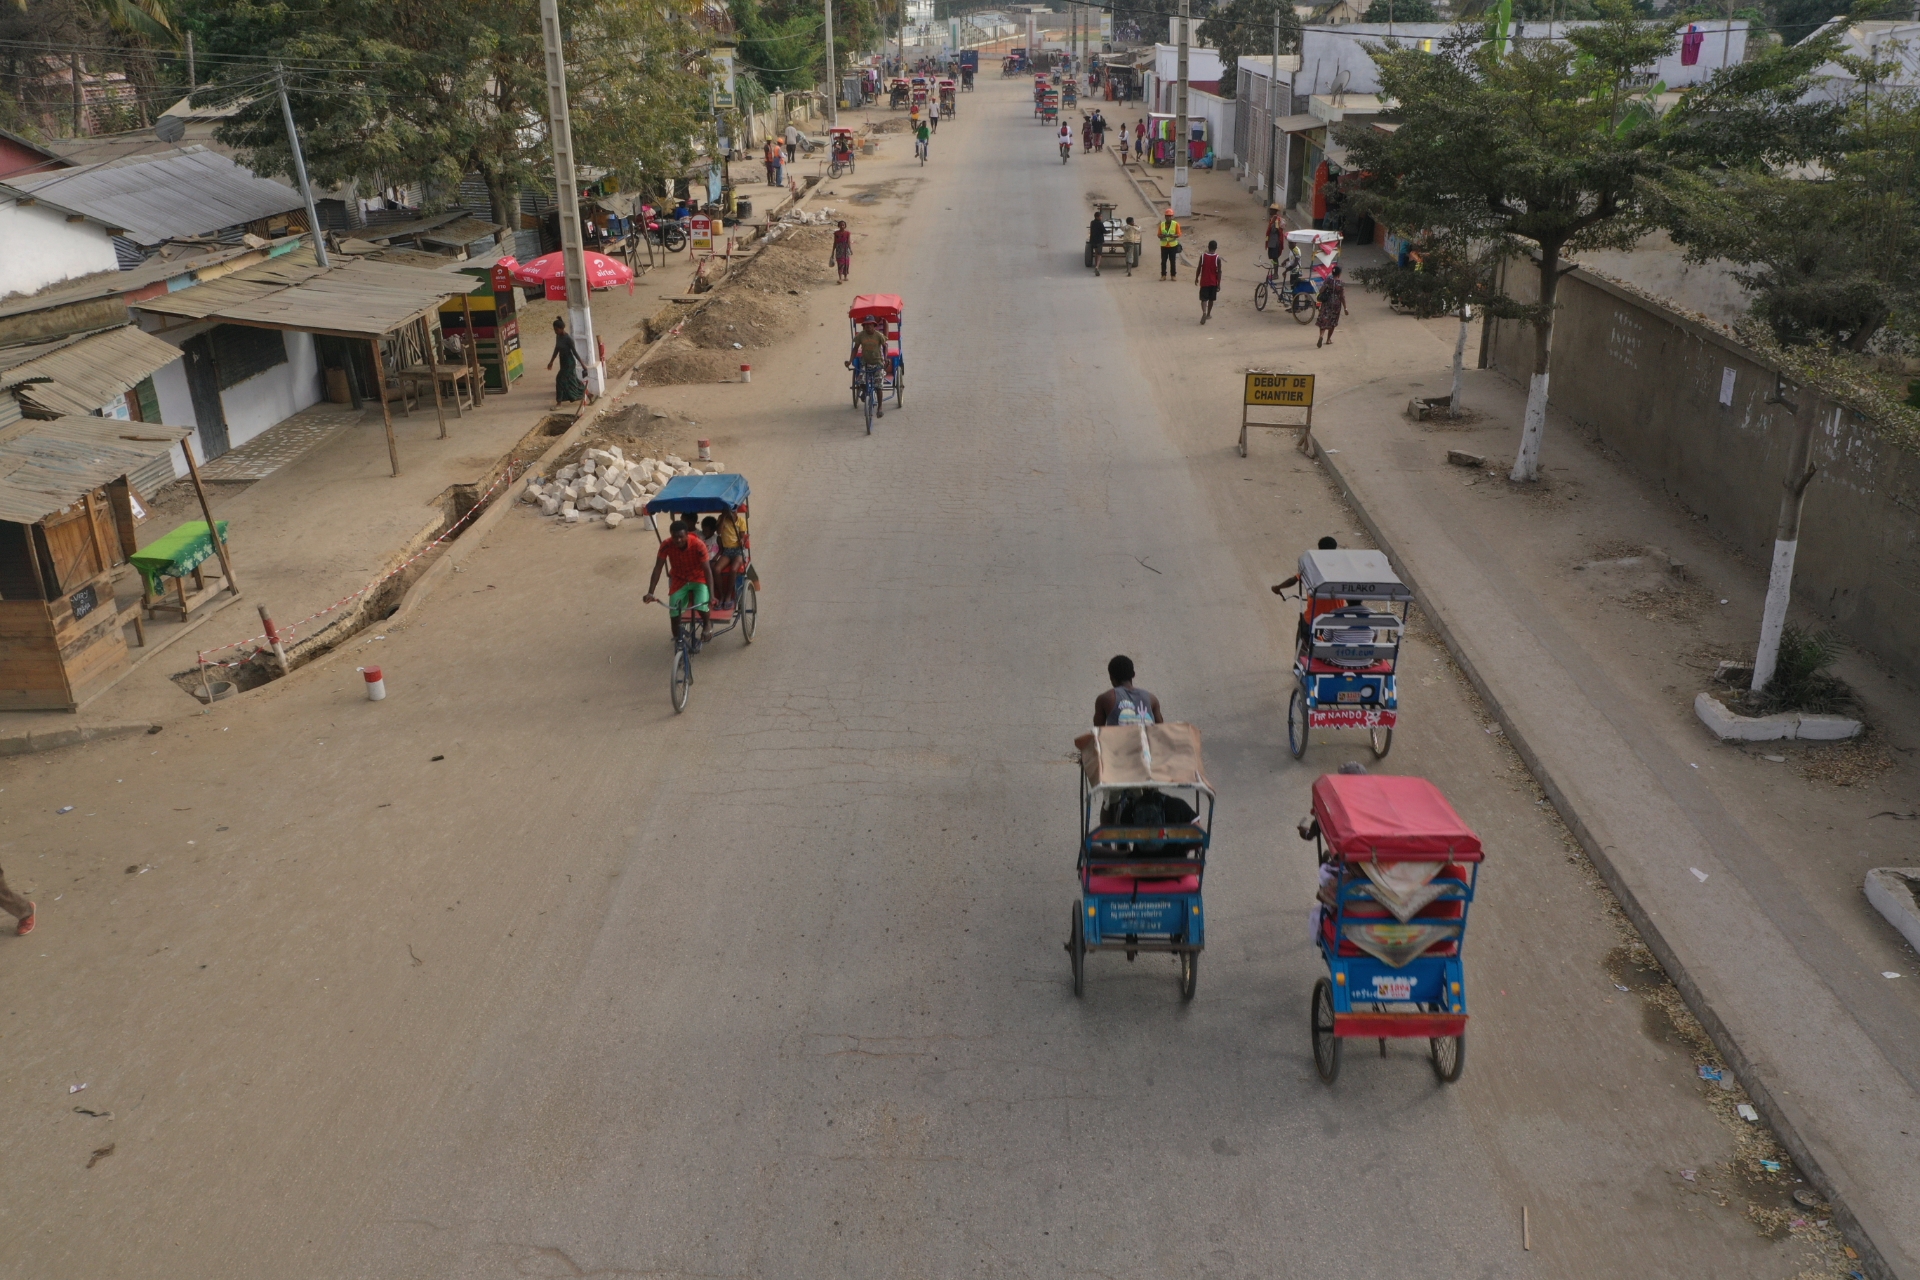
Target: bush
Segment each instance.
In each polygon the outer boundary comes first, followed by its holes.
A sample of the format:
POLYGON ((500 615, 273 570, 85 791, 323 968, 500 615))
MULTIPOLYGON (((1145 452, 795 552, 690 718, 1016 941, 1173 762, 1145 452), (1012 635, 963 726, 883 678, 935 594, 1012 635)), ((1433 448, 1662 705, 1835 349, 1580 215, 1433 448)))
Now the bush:
POLYGON ((1850 688, 1827 670, 1839 659, 1842 644, 1832 632, 1824 629, 1808 631, 1790 623, 1783 628, 1774 675, 1755 700, 1757 713, 1798 712, 1818 714, 1842 714, 1851 709, 1855 700, 1850 688))

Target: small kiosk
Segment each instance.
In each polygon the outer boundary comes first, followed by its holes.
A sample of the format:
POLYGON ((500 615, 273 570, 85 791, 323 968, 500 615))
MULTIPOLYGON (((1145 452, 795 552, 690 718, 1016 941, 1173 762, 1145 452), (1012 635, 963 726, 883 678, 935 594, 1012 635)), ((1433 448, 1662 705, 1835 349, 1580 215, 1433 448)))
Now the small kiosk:
POLYGON ((525 373, 512 273, 516 263, 505 257, 486 270, 477 287, 468 294, 442 302, 438 313, 443 334, 459 333, 477 354, 486 390, 503 393, 525 373))
POLYGON ((46 420, 23 420, 12 397, 0 395, 0 709, 72 710, 108 687, 129 668, 129 654, 113 586, 113 569, 137 550, 133 493, 127 477, 189 435, 192 430, 102 417, 64 416, 46 420))

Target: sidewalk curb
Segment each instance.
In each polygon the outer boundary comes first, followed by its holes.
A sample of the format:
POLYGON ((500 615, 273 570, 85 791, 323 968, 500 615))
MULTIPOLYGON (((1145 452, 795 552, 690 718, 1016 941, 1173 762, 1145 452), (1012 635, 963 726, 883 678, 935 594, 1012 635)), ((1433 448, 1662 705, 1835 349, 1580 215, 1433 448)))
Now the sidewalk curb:
MULTIPOLYGON (((1876 1221, 1864 1221, 1839 1194, 1804 1133, 1809 1127, 1795 1105, 1784 1103, 1760 1066, 1744 1051, 1683 965, 1643 904, 1635 897, 1600 842, 1596 840, 1558 782, 1521 733, 1492 686, 1479 671, 1439 610, 1422 608, 1451 657, 1461 669, 1565 825, 1583 849, 1718 1050, 1797 1165, 1832 1204, 1834 1223, 1859 1254, 1860 1269, 1873 1280, 1920 1280, 1895 1271, 1872 1240, 1884 1228, 1876 1221)), ((1316 437, 1313 451, 1376 544, 1387 554, 1418 602, 1428 597, 1325 445, 1316 437)))
POLYGON ((133 722, 113 722, 48 731, 28 731, 0 736, 0 757, 32 754, 94 741, 152 732, 161 727, 146 721, 133 722))

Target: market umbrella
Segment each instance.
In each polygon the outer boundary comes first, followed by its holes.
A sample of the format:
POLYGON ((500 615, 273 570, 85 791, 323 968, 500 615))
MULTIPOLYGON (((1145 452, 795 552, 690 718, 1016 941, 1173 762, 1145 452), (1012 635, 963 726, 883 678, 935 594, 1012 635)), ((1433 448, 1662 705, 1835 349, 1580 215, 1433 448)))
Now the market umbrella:
MULTIPOLYGON (((565 270, 562 252, 553 252, 512 267, 512 276, 516 283, 528 288, 539 287, 547 289, 548 298, 558 298, 564 296, 565 270)), ((600 253, 587 250, 584 254, 586 280, 590 289, 603 289, 622 284, 631 286, 635 275, 631 268, 600 253)))

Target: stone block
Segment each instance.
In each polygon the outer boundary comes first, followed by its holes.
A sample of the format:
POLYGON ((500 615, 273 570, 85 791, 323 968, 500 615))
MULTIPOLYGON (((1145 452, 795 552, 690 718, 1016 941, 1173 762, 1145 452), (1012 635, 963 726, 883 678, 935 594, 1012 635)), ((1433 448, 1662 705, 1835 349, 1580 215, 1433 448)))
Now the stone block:
POLYGON ((581 518, 581 514, 576 510, 568 510, 564 512, 562 517, 566 523, 575 524, 579 522, 581 518))
POLYGON ((1696 713, 1709 730, 1724 741, 1767 741, 1793 738, 1798 716, 1785 714, 1762 717, 1748 717, 1732 712, 1718 699, 1704 692, 1697 695, 1695 702, 1696 713))
POLYGON ((595 495, 587 500, 584 506, 596 512, 604 512, 609 509, 610 504, 605 498, 595 495))
POLYGON ((610 528, 616 528, 620 526, 627 517, 623 516, 619 511, 611 511, 604 518, 604 523, 610 528))
POLYGON ((539 509, 543 515, 552 516, 558 514, 561 509, 560 499, 553 497, 547 497, 540 500, 539 509))
POLYGON ((542 500, 542 494, 540 488, 530 484, 523 490, 522 500, 529 504, 537 504, 542 500))

